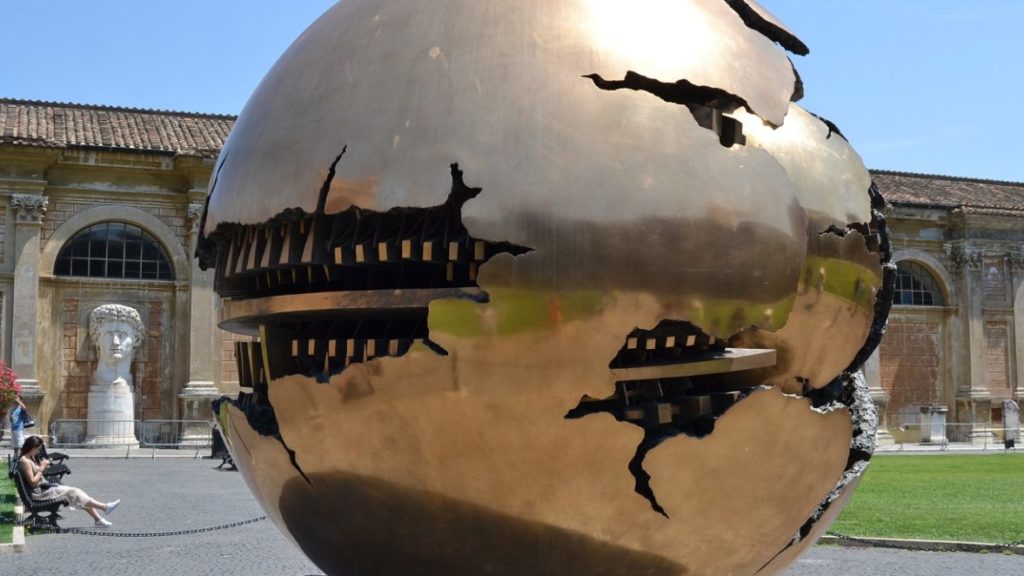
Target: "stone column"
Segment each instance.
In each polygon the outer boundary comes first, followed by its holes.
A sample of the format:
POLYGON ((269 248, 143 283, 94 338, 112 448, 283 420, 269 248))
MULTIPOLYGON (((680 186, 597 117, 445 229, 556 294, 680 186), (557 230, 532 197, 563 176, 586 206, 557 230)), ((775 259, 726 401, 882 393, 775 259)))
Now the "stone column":
POLYGON ((12 194, 11 207, 15 217, 15 263, 13 292, 12 367, 18 375, 18 381, 31 413, 36 414, 44 393, 37 380, 37 337, 41 332, 38 325, 39 267, 41 254, 40 235, 42 221, 48 206, 48 197, 40 194, 12 194))
POLYGON ((960 302, 958 314, 961 328, 961 344, 958 356, 960 369, 958 379, 955 422, 960 425, 952 436, 951 441, 967 441, 980 444, 991 444, 990 433, 984 430, 990 425, 991 405, 991 395, 987 387, 987 378, 985 361, 987 346, 984 330, 983 305, 984 294, 983 277, 983 266, 984 256, 981 249, 959 245, 954 247, 951 256, 954 271, 958 273, 960 281, 960 302))
POLYGON ((876 446, 885 446, 895 444, 895 439, 887 428, 887 407, 889 396, 882 386, 881 381, 879 353, 877 348, 865 363, 862 370, 868 387, 868 391, 877 409, 878 419, 876 431, 876 446))
MULTIPOLYGON (((211 401, 219 397, 220 393, 213 381, 214 366, 218 365, 216 352, 219 348, 216 325, 217 318, 216 301, 213 285, 214 270, 203 271, 199 268, 197 259, 191 258, 191 273, 189 329, 189 381, 178 397, 182 403, 181 418, 185 420, 211 421, 211 401)), ((183 427, 182 445, 204 445, 210 441, 210 431, 208 426, 194 424, 183 427)), ((188 206, 188 217, 191 228, 190 237, 190 255, 194 254, 199 236, 199 227, 204 204, 196 202, 188 206)))

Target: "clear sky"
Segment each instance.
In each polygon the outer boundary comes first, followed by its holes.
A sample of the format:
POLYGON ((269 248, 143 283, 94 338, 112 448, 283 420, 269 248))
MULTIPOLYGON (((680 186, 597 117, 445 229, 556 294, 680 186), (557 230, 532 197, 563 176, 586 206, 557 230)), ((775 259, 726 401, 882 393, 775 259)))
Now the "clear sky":
MULTIPOLYGON (((1024 181, 1024 161, 1017 135, 1024 132, 1024 75, 1021 68, 1024 0, 762 0, 762 4, 789 26, 812 50, 808 57, 792 56, 807 87, 803 106, 836 122, 871 168, 1024 181)), ((143 0, 0 0, 0 19, 5 56, 0 71, 0 97, 217 113, 238 113, 256 84, 292 40, 335 0, 177 0, 166 2, 143 0)))

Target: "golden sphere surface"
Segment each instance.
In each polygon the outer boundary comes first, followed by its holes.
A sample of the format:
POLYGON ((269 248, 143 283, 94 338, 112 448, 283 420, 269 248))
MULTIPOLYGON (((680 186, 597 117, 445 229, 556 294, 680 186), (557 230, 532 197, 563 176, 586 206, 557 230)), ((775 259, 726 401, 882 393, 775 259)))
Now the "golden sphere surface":
POLYGON ((300 36, 262 81, 241 114, 216 165, 198 251, 202 266, 216 268, 216 290, 225 299, 221 327, 257 338, 236 344, 243 393, 218 407, 218 420, 245 480, 282 531, 328 574, 602 575, 767 574, 779 572, 821 534, 849 496, 873 450, 874 409, 858 371, 884 328, 892 274, 880 200, 859 157, 835 126, 795 105, 804 90, 786 51, 803 54, 807 48, 765 10, 750 0, 451 0, 443 2, 344 0, 300 36))

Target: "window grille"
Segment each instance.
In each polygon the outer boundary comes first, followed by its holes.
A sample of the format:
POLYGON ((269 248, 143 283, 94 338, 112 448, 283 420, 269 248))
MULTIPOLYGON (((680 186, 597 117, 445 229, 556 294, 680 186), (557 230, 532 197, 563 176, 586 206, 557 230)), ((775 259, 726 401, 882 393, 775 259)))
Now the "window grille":
POLYGON ((898 305, 919 306, 943 306, 942 293, 933 275, 923 266, 915 262, 905 261, 897 263, 897 277, 894 304, 898 305))
POLYGON ((65 276, 142 280, 174 280, 173 270, 166 251, 156 238, 139 227, 121 222, 102 222, 79 231, 62 247, 55 264, 54 275, 65 276))

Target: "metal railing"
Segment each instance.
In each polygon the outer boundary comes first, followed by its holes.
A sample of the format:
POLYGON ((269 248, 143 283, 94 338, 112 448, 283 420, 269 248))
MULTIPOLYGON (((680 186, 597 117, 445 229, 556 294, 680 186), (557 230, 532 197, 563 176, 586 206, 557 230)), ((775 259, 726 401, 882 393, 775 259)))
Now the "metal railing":
POLYGON ((59 448, 93 447, 97 448, 131 446, 138 446, 138 435, 142 423, 138 420, 99 420, 77 419, 63 419, 51 422, 50 429, 50 446, 59 448))
POLYGON ((890 431, 901 451, 909 446, 919 447, 934 446, 940 450, 961 449, 979 449, 986 450, 1016 447, 1005 442, 1012 439, 1016 445, 1018 433, 1008 432, 1001 426, 981 425, 974 423, 947 423, 937 426, 933 424, 908 423, 890 431))
POLYGON ((142 423, 142 432, 139 443, 144 447, 159 448, 208 448, 212 446, 212 422, 201 420, 147 420, 142 423))
POLYGON ((212 447, 212 422, 203 420, 126 420, 122 421, 75 419, 59 419, 50 423, 50 446, 57 448, 153 448, 179 448, 198 449, 212 447))

